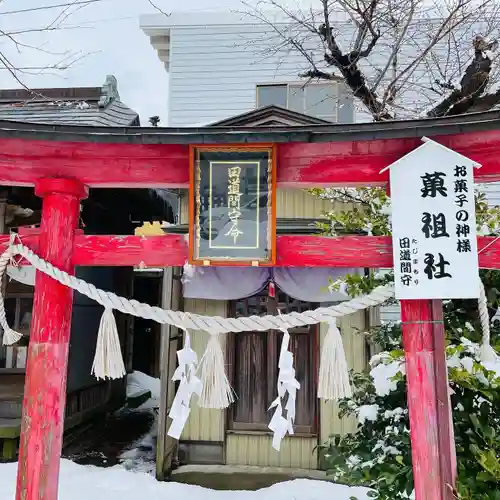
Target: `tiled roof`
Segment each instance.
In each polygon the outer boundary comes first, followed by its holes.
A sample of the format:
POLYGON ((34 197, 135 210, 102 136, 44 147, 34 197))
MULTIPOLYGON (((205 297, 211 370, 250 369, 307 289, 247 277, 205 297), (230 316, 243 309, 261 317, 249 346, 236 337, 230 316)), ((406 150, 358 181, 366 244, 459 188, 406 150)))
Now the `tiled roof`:
POLYGON ((292 126, 307 125, 328 125, 332 122, 310 116, 277 106, 270 105, 260 108, 210 124, 209 126, 281 126, 288 125, 292 126))
MULTIPOLYGON (((0 119, 18 123, 8 123, 9 129, 23 128, 22 123, 36 124, 43 127, 47 125, 72 125, 110 127, 110 131, 122 127, 134 127, 140 125, 138 114, 120 101, 116 78, 109 75, 102 87, 55 88, 26 90, 22 89, 0 90, 0 119)), ((174 216, 171 199, 164 189, 116 189, 108 188, 91 190, 89 198, 83 202, 84 209, 89 211, 94 219, 102 216, 108 220, 116 218, 116 225, 131 221, 138 224, 144 221, 164 220, 173 222, 174 216)), ((33 195, 33 188, 15 186, 8 188, 7 199, 13 205, 37 211, 40 210, 41 200, 33 195)))
POLYGON ((120 127, 125 126, 135 126, 140 124, 138 114, 120 101, 115 77, 109 75, 102 87, 35 89, 29 91, 21 89, 9 90, 0 90, 0 120, 45 124, 53 124, 120 127))

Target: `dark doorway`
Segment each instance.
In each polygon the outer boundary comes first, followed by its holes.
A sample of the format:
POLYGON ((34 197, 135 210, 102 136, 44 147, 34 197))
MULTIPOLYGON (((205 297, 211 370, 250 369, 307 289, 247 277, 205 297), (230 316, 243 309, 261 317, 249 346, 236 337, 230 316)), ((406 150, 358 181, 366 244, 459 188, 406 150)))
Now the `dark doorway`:
MULTIPOLYGON (((133 370, 140 371, 150 376, 158 378, 159 372, 160 338, 161 332, 159 324, 151 320, 135 317, 134 322, 133 361, 132 365, 133 370)), ((152 306, 161 306, 161 298, 162 274, 158 273, 153 274, 149 272, 134 272, 134 299, 140 302, 146 303, 152 306)))

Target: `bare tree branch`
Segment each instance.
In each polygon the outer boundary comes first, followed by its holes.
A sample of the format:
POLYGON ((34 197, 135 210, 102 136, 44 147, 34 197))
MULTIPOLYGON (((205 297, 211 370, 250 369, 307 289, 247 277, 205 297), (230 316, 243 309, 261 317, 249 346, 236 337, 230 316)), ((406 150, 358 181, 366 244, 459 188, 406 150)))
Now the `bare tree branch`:
POLYGON ((8 46, 0 50, 0 69, 8 72, 21 87, 39 97, 44 97, 30 90, 23 80, 22 75, 31 74, 40 74, 50 72, 60 72, 74 65, 91 54, 80 51, 52 51, 45 48, 41 45, 30 44, 25 42, 21 35, 38 32, 50 32, 70 28, 62 25, 71 15, 88 6, 104 1, 105 0, 72 0, 72 1, 53 5, 43 6, 0 12, 0 16, 7 16, 35 12, 56 10, 58 11, 52 20, 47 25, 34 28, 27 28, 15 31, 0 30, 0 36, 13 45, 19 56, 24 49, 36 51, 46 55, 59 57, 57 61, 37 66, 24 66, 18 63, 18 57, 13 58, 7 54, 8 46))
MULTIPOLYGON (((375 120, 386 120, 392 118, 389 114, 384 112, 382 104, 375 93, 368 88, 365 77, 360 70, 358 63, 361 58, 365 58, 369 56, 376 44, 381 34, 376 32, 371 25, 371 23, 374 13, 379 0, 372 0, 369 6, 366 10, 357 12, 364 19, 359 25, 359 31, 366 29, 372 33, 372 39, 364 51, 353 51, 347 54, 343 53, 335 38, 333 29, 330 24, 329 15, 328 0, 321 0, 323 7, 323 18, 324 22, 318 30, 320 35, 326 42, 329 52, 325 53, 324 59, 328 65, 336 67, 340 72, 344 80, 355 96, 362 101, 365 106, 371 113, 375 120)), ((316 72, 318 76, 322 72, 316 72)))
POLYGON ((301 78, 329 81, 342 79, 354 96, 375 120, 389 120, 401 116, 410 117, 419 115, 438 116, 486 109, 498 103, 498 92, 487 94, 487 88, 500 74, 493 74, 496 64, 486 52, 494 50, 494 44, 479 51, 473 48, 471 57, 471 40, 481 32, 481 39, 488 45, 488 39, 500 38, 500 7, 495 0, 434 0, 433 4, 419 0, 316 0, 321 21, 317 20, 313 7, 307 14, 294 12, 280 5, 277 0, 259 0, 252 16, 270 26, 281 40, 270 53, 274 56, 282 53, 286 46, 303 56, 308 68, 297 73, 301 78), (274 25, 261 9, 264 4, 279 10, 288 20, 292 29, 287 31, 274 25), (323 49, 323 63, 317 58, 318 52, 309 50, 309 38, 304 37, 305 32, 318 37, 323 49))
MULTIPOLYGON (((431 110, 426 115, 432 117, 461 114, 466 112, 475 105, 477 100, 485 90, 488 83, 492 64, 490 57, 486 56, 485 52, 495 48, 495 41, 489 44, 484 41, 482 37, 478 36, 473 41, 475 55, 473 60, 466 69, 465 73, 460 82, 460 88, 452 88, 451 93, 447 96, 431 110)), ((495 102, 494 95, 489 95, 488 99, 484 99, 482 103, 491 102, 493 106, 495 102)))
POLYGON ((472 105, 468 108, 468 112, 479 112, 486 111, 500 104, 500 89, 494 93, 485 95, 480 97, 476 99, 472 105))
POLYGON ((63 7, 71 7, 77 5, 87 5, 97 3, 104 1, 105 0, 78 0, 72 2, 36 7, 26 8, 18 10, 10 11, 6 11, 0 12, 0 15, 8 15, 21 14, 38 11, 44 11, 53 9, 57 9, 63 7))
POLYGON ((333 74, 322 71, 317 69, 313 69, 299 74, 300 77, 313 79, 334 80, 338 80, 338 77, 337 77, 333 74))
POLYGON ((167 13, 163 10, 156 4, 151 0, 147 0, 150 5, 156 10, 163 15, 167 17, 170 17, 171 14, 167 13))
MULTIPOLYGON (((298 37, 288 36, 287 30, 282 31, 264 15, 259 10, 248 10, 250 11, 243 13, 253 18, 267 26, 283 41, 283 45, 289 45, 296 51, 303 56, 311 67, 313 71, 318 71, 313 56, 308 52, 303 43, 299 41, 298 37)), ((309 31, 314 30, 314 34, 317 34, 317 30, 312 26, 307 23, 308 22, 295 17, 290 18, 295 21, 298 25, 308 30, 309 31)), ((280 8, 280 10, 288 16, 289 14, 286 8, 280 8)), ((275 7, 279 5, 273 1, 275 0, 270 0, 275 7)), ((251 6, 243 1, 243 4, 251 9, 251 6)), ((269 47, 266 46, 265 52, 269 54, 269 47)), ((309 77, 312 78, 319 78, 319 76, 309 77)), ((279 49, 283 47, 276 47, 279 49)))
MULTIPOLYGON (((444 19, 431 38, 428 44, 418 57, 415 57, 412 62, 408 65, 399 73, 397 77, 392 80, 385 91, 383 101, 385 102, 390 97, 392 98, 397 91, 398 87, 405 84, 421 62, 438 43, 459 25, 473 15, 470 13, 454 22, 455 15, 465 6, 473 2, 473 0, 459 0, 455 8, 451 10, 448 16, 444 19)), ((485 0, 486 5, 491 0, 485 0)))
POLYGON ((411 5, 409 13, 408 12, 407 20, 399 36, 395 42, 393 49, 390 54, 388 58, 385 66, 377 78, 372 86, 372 92, 376 92, 377 89, 387 72, 390 67, 396 59, 399 52, 404 39, 405 38, 410 25, 414 19, 414 15, 416 4, 415 2, 411 1, 411 5))

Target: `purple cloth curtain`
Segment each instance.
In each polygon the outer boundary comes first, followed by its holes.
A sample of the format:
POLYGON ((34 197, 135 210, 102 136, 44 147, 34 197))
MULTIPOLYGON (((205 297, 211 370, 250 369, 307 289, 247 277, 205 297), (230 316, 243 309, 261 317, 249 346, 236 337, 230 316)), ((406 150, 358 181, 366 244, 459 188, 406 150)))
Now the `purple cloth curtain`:
POLYGON ((363 271, 356 268, 343 269, 335 268, 311 268, 303 267, 281 268, 235 267, 196 267, 190 266, 185 269, 183 279, 184 297, 189 298, 227 300, 234 300, 249 297, 259 292, 273 279, 278 287, 289 296, 298 300, 313 302, 335 302, 349 300, 348 296, 337 291, 331 292, 327 289, 329 282, 329 278, 337 279, 349 274, 355 274, 363 271))
POLYGON ((184 271, 183 280, 184 294, 184 298, 210 299, 223 300, 234 300, 249 297, 261 291, 268 282, 269 278, 269 270, 265 268, 241 267, 190 267, 189 272, 184 271))

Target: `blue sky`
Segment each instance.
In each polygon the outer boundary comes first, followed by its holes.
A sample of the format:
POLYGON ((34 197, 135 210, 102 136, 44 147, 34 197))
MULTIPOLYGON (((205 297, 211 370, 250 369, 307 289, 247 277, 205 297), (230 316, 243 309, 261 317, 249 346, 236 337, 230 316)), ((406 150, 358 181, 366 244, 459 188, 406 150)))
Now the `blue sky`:
MULTIPOLYGON (((167 122, 168 75, 148 39, 139 28, 139 15, 157 12, 147 0, 103 0, 82 8, 67 18, 62 25, 65 29, 47 32, 42 31, 15 35, 17 41, 38 48, 18 47, 8 36, 0 35, 0 52, 16 67, 41 67, 52 66, 69 55, 71 60, 82 58, 65 70, 28 70, 18 75, 24 84, 32 88, 86 86, 101 86, 107 74, 113 74, 117 77, 122 101, 140 113, 142 123, 146 125, 148 116, 160 115, 164 126, 167 122)), ((12 14, 7 12, 71 2, 69 0, 0 0, 0 30, 5 33, 45 28, 62 12, 62 8, 12 14)), ((193 11, 237 8, 240 0, 182 0, 182 11, 193 11)), ((16 88, 21 86, 5 69, 0 68, 0 88, 16 88)), ((166 12, 179 9, 179 2, 174 0, 155 0, 155 4, 166 12)))

